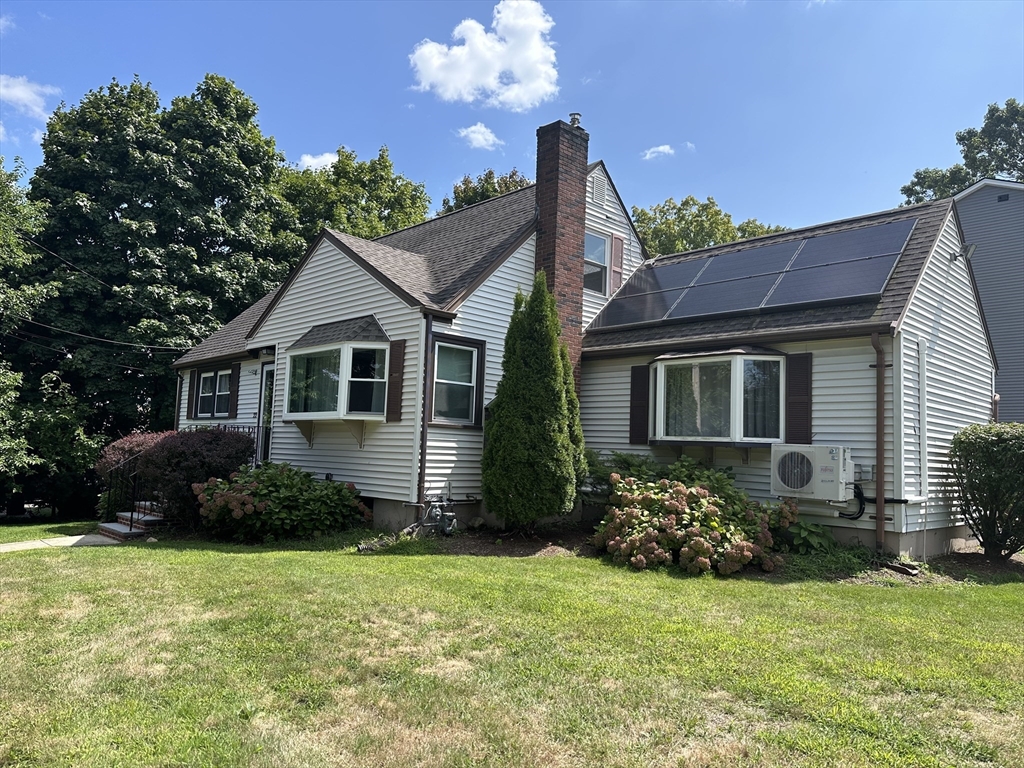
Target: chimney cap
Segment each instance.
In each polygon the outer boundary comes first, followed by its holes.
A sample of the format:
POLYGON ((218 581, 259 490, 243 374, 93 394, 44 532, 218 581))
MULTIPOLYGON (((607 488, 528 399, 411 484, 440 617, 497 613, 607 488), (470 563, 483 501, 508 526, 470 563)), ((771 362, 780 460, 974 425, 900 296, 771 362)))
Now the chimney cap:
POLYGON ((570 118, 570 125, 573 127, 580 127, 581 114, 578 112, 571 112, 569 116, 570 118))

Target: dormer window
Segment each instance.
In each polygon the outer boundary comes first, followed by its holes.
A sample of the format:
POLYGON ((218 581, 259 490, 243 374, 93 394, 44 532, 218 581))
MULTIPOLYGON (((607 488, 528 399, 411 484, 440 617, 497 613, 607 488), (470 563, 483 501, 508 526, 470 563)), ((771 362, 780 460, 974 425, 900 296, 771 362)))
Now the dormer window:
POLYGON ((603 296, 607 295, 609 255, 610 249, 610 241, 608 237, 590 232, 586 232, 585 240, 584 269, 583 285, 585 290, 597 293, 603 296))

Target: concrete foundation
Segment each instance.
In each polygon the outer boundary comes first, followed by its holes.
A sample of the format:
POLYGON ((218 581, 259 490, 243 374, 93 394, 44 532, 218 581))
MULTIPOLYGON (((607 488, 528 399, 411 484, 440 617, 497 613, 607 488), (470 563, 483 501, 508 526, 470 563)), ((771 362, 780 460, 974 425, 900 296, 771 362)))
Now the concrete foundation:
MULTIPOLYGON (((932 557, 963 549, 976 541, 967 526, 962 526, 931 529, 927 531, 915 531, 902 534, 890 531, 885 532, 885 550, 889 553, 920 562, 932 557)), ((875 531, 832 526, 830 531, 840 544, 865 546, 873 549, 875 545, 875 531)))

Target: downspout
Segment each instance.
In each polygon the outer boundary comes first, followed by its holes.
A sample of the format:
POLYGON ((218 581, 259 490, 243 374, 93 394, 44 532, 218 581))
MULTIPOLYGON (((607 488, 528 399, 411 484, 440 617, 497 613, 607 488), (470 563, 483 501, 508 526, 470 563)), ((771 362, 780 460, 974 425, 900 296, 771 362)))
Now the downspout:
POLYGON ((876 478, 876 498, 875 502, 876 534, 876 550, 881 553, 884 549, 885 527, 884 459, 884 389, 885 357, 878 332, 873 332, 871 338, 871 342, 876 354, 876 426, 875 430, 876 478))
POLYGON ((173 423, 173 430, 178 432, 180 423, 180 410, 183 387, 183 376, 179 371, 177 374, 176 390, 175 407, 173 423))
POLYGON ((428 314, 425 317, 425 346, 422 401, 418 487, 418 501, 421 505, 426 503, 426 470, 429 415, 432 411, 432 388, 430 384, 431 373, 433 369, 433 348, 432 315, 428 314))

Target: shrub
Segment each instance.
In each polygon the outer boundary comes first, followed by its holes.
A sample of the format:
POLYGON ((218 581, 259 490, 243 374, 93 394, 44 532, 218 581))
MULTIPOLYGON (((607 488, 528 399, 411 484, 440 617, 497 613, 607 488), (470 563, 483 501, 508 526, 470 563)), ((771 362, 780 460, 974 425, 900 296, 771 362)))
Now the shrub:
POLYGON ((759 564, 765 571, 772 571, 782 560, 773 552, 776 543, 772 532, 786 527, 796 519, 796 507, 789 502, 773 505, 763 505, 748 500, 741 490, 733 489, 745 499, 743 504, 729 504, 703 487, 686 485, 674 480, 662 479, 657 482, 643 482, 613 474, 610 478, 613 488, 608 515, 598 528, 595 544, 610 553, 614 562, 626 564, 640 570, 673 563, 692 574, 714 571, 724 575, 735 572, 750 564, 759 564))
POLYGON ((359 499, 356 487, 350 483, 316 481, 312 474, 285 464, 266 463, 258 468, 243 467, 225 480, 212 479, 192 484, 192 491, 198 499, 202 524, 216 536, 244 542, 269 541, 280 538, 309 538, 354 527, 372 519, 369 510, 359 499))
POLYGON ((132 433, 109 444, 102 450, 94 468, 103 481, 107 482, 109 473, 112 469, 134 457, 144 453, 168 436, 174 434, 173 430, 162 432, 144 432, 132 433))
POLYGON ((253 458, 255 447, 252 437, 242 432, 214 429, 172 433, 147 450, 140 459, 139 468, 140 483, 155 493, 162 505, 164 514, 171 519, 194 528, 199 524, 199 509, 195 496, 191 490, 192 484, 205 481, 209 478, 226 477, 253 458))
POLYGON ((654 481, 666 475, 666 467, 650 456, 625 452, 612 452, 608 458, 591 449, 586 449, 586 458, 589 474, 587 478, 587 492, 583 495, 586 504, 605 505, 612 491, 612 486, 608 479, 612 473, 625 477, 629 477, 646 482, 654 481))
POLYGON ((953 437, 949 454, 951 467, 958 486, 960 507, 968 525, 983 546, 986 556, 1007 559, 1024 548, 1024 424, 1018 423, 968 425, 953 437))
POLYGON ((485 441, 482 462, 482 490, 487 509, 513 527, 530 528, 541 517, 568 514, 574 506, 578 478, 583 474, 583 446, 573 441, 582 439, 582 432, 570 426, 570 408, 566 400, 569 378, 565 373, 559 343, 559 322, 554 298, 547 290, 544 274, 538 272, 529 298, 517 294, 505 341, 501 378, 485 424, 485 441))

